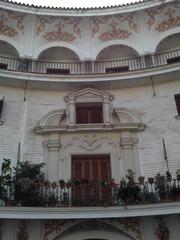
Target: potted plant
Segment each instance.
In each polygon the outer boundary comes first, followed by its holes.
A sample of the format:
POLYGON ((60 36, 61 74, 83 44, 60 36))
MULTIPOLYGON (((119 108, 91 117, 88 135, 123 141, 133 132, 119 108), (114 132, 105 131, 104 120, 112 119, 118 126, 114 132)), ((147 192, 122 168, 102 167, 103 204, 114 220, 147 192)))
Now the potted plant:
POLYGON ((138 179, 140 185, 143 185, 144 183, 144 181, 145 177, 143 176, 139 176, 138 179))
POLYGON ((57 186, 57 183, 58 182, 54 181, 51 183, 51 186, 54 190, 57 186))
POLYGON ((169 183, 172 179, 172 176, 170 172, 168 171, 166 171, 166 178, 169 183))
POLYGON ((159 172, 155 177, 155 189, 157 190, 160 197, 161 202, 162 201, 165 201, 166 199, 166 189, 165 185, 166 181, 166 177, 165 176, 160 174, 159 172))
POLYGON ((126 177, 128 180, 128 184, 134 184, 135 180, 134 181, 135 175, 135 174, 131 169, 127 169, 126 177))
POLYGON ((13 204, 12 195, 12 191, 13 183, 11 174, 12 172, 11 164, 11 160, 9 159, 3 158, 3 161, 1 167, 1 184, 1 197, 5 198, 3 199, 5 203, 6 206, 12 206, 13 204))
POLYGON ((176 172, 176 177, 179 182, 180 180, 180 169, 177 169, 176 172))
POLYGON ((73 181, 69 180, 66 182, 66 186, 68 190, 71 186, 72 182, 73 181))
POLYGON ((46 189, 51 187, 49 186, 51 185, 49 180, 45 180, 44 183, 44 185, 46 189))
POLYGON ((61 190, 62 189, 66 188, 65 187, 65 182, 62 178, 59 182, 61 190))
POLYGON ((58 198, 53 191, 52 194, 51 192, 47 199, 47 203, 49 207, 54 207, 58 205, 58 198))
POLYGON ((154 177, 149 177, 148 179, 148 183, 152 185, 154 182, 154 177))

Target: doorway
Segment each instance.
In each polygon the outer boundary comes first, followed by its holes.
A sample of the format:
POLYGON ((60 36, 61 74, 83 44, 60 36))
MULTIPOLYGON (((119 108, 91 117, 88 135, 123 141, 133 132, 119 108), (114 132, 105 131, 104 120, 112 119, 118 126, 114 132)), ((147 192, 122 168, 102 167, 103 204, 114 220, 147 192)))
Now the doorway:
POLYGON ((74 185, 72 189, 72 204, 75 205, 89 206, 90 205, 94 206, 95 205, 101 205, 108 202, 112 199, 112 192, 110 186, 105 186, 104 182, 111 178, 110 155, 99 155, 76 155, 72 156, 72 178, 74 182, 74 185))

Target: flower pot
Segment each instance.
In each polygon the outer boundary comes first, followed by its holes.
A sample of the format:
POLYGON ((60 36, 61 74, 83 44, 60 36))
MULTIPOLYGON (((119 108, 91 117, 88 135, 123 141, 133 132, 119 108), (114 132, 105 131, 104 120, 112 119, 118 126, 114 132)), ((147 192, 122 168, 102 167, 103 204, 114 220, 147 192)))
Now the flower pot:
POLYGON ((145 177, 143 176, 139 176, 141 177, 138 177, 139 184, 142 185, 144 184, 144 181, 145 177))

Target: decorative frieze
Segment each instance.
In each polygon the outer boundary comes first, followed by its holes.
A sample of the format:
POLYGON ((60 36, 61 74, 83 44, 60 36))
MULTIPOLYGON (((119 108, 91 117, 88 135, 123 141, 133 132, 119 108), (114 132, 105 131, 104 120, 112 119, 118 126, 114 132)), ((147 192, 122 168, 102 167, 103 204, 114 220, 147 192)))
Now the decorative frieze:
POLYGON ((48 221, 45 221, 44 226, 44 231, 43 240, 49 240, 49 236, 54 232, 56 233, 60 232, 66 221, 62 220, 52 220, 48 221))
POLYGON ((24 20, 25 16, 22 14, 18 14, 14 12, 8 11, 6 12, 2 10, 0 12, 0 34, 5 35, 3 36, 14 37, 17 35, 22 34, 23 36, 24 32, 24 20))
POLYGON ((36 33, 38 37, 41 34, 44 39, 48 41, 61 41, 71 43, 69 42, 74 42, 77 38, 81 38, 80 20, 82 19, 78 18, 72 18, 62 17, 64 18, 55 17, 39 16, 41 17, 37 17, 37 24, 36 33), (49 29, 53 29, 53 31, 48 31, 49 29))
POLYGON ((140 218, 121 218, 117 220, 118 224, 119 222, 120 224, 124 230, 128 232, 131 231, 134 235, 136 240, 143 240, 140 227, 140 218))
POLYGON ((105 16, 101 17, 95 17, 91 19, 91 31, 92 37, 95 37, 97 35, 99 36, 97 37, 103 41, 107 41, 119 39, 127 39, 132 33, 133 32, 138 33, 139 29, 137 24, 135 23, 134 16, 133 14, 130 15, 105 16), (104 29, 108 29, 108 31, 104 31, 104 29), (123 30, 122 28, 123 25, 123 30))
POLYGON ((169 233, 169 228, 165 221, 160 217, 159 219, 158 217, 158 222, 156 227, 155 234, 157 240, 167 240, 171 239, 169 237, 170 231, 169 233))
POLYGON ((25 222, 24 220, 20 222, 18 227, 18 231, 16 237, 17 240, 28 240, 29 239, 29 235, 27 227, 27 225, 26 220, 25 222))
POLYGON ((150 9, 147 10, 147 16, 148 14, 147 22, 148 28, 150 31, 154 24, 154 30, 158 31, 159 32, 164 32, 170 29, 177 27, 179 27, 180 25, 179 9, 177 8, 180 8, 179 4, 175 3, 173 4, 175 5, 163 5, 159 7, 150 9))

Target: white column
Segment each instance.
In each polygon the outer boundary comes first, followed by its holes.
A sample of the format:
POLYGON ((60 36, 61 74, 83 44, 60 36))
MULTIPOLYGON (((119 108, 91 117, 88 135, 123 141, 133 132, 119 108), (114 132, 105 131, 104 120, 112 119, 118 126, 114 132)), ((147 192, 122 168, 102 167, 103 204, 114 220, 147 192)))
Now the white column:
POLYGON ((58 181, 60 176, 59 175, 59 156, 60 146, 61 148, 60 142, 56 141, 51 141, 47 143, 48 151, 48 155, 47 170, 47 174, 48 180, 53 181, 58 181))
POLYGON ((70 126, 74 126, 76 122, 76 108, 74 99, 70 99, 68 104, 69 110, 69 124, 70 126))
POLYGON ((130 169, 136 172, 135 153, 134 155, 134 144, 138 142, 138 139, 136 138, 121 138, 120 140, 120 144, 122 148, 123 161, 124 169, 124 176, 126 173, 128 168, 129 169, 130 169))
POLYGON ((104 96, 103 101, 103 114, 104 124, 106 125, 110 125, 111 124, 110 119, 110 101, 108 96, 104 96))

